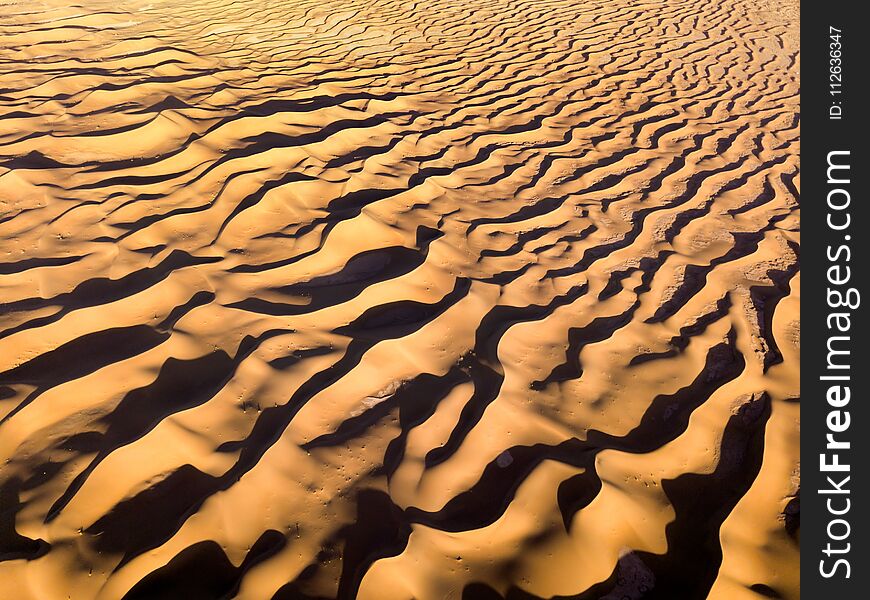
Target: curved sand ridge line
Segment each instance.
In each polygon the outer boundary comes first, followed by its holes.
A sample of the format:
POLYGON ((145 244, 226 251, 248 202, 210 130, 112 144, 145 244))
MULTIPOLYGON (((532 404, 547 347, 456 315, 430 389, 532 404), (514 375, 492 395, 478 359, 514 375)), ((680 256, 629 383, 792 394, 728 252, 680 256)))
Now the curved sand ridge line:
POLYGON ((758 0, 682 1, 252 1, 25 3, 5 1, 0 8, 0 429, 0 596, 19 599, 288 598, 432 599, 469 598, 693 599, 798 598, 799 109, 796 3, 758 0))

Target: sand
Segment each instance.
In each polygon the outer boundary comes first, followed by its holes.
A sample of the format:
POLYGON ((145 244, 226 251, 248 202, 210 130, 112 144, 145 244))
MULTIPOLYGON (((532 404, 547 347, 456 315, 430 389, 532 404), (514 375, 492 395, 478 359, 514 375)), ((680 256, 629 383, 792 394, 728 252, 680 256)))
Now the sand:
POLYGON ((593 600, 799 598, 799 81, 797 0, 503 0, 105 1, 0 1, 0 596, 11 600, 216 598, 397 600, 579 598, 593 600))

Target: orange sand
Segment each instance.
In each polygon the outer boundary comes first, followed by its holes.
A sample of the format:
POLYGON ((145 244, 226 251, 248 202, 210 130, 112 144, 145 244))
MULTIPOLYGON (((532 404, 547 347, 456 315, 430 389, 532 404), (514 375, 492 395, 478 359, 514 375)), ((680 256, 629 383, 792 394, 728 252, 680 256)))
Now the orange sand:
POLYGON ((10 600, 211 598, 417 600, 510 598, 661 599, 799 597, 797 525, 799 394, 798 24, 796 0, 465 0, 247 0, 1 1, 0 25, 0 598, 10 600))

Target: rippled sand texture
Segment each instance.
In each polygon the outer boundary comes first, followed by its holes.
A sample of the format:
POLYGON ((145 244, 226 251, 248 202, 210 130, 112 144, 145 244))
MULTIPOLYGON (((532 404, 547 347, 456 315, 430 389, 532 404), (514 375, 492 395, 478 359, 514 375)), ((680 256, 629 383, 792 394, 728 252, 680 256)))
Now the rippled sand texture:
POLYGON ((0 599, 350 599, 387 600, 579 598, 607 600, 798 597, 799 106, 796 1, 380 0, 68 2, 5 1, 0 6, 0 240, 0 491, 0 599))

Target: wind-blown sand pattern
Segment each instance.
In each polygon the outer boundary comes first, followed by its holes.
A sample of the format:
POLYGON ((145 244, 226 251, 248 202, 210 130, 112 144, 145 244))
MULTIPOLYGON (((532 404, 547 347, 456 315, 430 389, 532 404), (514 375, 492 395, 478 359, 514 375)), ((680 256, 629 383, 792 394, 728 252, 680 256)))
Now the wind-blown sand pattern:
POLYGON ((387 600, 579 598, 592 599, 798 598, 799 106, 796 1, 490 0, 96 1, 83 2, 0 1, 0 410, 0 599, 356 599, 387 600))

